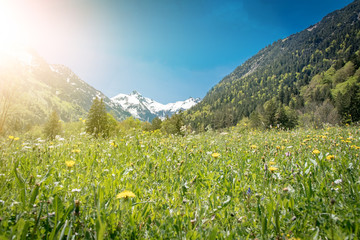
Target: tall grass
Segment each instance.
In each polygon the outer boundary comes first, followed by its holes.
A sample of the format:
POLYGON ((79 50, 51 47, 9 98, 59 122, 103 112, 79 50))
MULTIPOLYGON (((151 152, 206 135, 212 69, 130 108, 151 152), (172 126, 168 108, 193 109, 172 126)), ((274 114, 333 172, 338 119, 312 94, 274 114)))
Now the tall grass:
POLYGON ((210 132, 182 137, 176 136, 165 136, 158 132, 137 132, 106 140, 94 139, 84 134, 49 141, 8 138, 2 140, 0 147, 0 239, 204 239, 357 239, 359 235, 360 220, 360 178, 359 171, 360 131, 359 127, 331 128, 320 130, 267 131, 259 132, 237 127, 222 133, 210 132), (131 191, 137 197, 115 198, 123 190, 131 191), (73 167, 68 161, 75 161, 73 167))

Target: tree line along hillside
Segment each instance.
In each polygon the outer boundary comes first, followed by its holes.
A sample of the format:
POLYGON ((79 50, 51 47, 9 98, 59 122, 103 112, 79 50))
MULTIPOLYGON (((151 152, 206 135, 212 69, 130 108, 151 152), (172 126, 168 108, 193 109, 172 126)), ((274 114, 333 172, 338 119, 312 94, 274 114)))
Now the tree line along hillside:
POLYGON ((216 129, 235 125, 245 117, 251 117, 255 121, 254 125, 261 125, 268 127, 281 124, 289 128, 299 123, 306 124, 317 124, 321 122, 338 123, 336 122, 360 121, 360 116, 358 110, 360 92, 359 88, 360 46, 360 1, 356 0, 346 7, 330 14, 323 18, 321 22, 287 38, 277 41, 263 49, 257 54, 236 69, 208 92, 203 101, 185 113, 185 118, 192 128, 202 131, 208 127, 216 129), (320 115, 327 111, 332 113, 330 120, 320 115), (282 124, 281 116, 288 122, 282 124))

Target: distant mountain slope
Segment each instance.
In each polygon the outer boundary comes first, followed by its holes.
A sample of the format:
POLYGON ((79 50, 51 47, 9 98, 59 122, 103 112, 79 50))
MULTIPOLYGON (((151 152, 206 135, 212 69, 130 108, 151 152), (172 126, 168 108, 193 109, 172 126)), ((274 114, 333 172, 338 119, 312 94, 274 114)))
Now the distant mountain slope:
POLYGON ((347 62, 352 61, 357 69, 360 64, 359 50, 360 46, 360 1, 356 0, 341 10, 336 11, 326 16, 318 23, 298 33, 276 42, 266 47, 236 69, 210 90, 201 102, 186 112, 186 119, 194 128, 203 129, 208 125, 218 128, 234 125, 241 119, 250 115, 258 106, 262 106, 265 102, 273 98, 277 98, 284 105, 298 106, 303 105, 300 93, 302 87, 308 85, 314 75, 327 71, 332 65, 337 70, 347 62))
POLYGON ((111 105, 111 100, 102 93, 83 81, 74 73, 68 68, 62 65, 50 65, 33 51, 23 49, 7 55, 5 59, 3 54, 0 66, 0 95, 8 94, 11 98, 11 111, 10 118, 21 126, 29 125, 46 121, 48 116, 52 110, 56 110, 59 114, 61 119, 65 121, 75 121, 80 117, 86 116, 95 96, 103 98, 109 111, 110 111, 120 120, 131 115, 119 107, 115 108, 111 105))
POLYGON ((171 115, 180 111, 181 110, 186 110, 197 104, 201 100, 199 99, 190 98, 184 101, 180 101, 173 103, 169 103, 165 105, 157 102, 149 98, 144 97, 139 93, 137 91, 133 91, 130 95, 124 94, 119 94, 111 99, 114 103, 113 107, 120 106, 127 111, 131 113, 134 117, 144 121, 150 121, 156 117, 163 119, 167 116, 171 116, 171 115))

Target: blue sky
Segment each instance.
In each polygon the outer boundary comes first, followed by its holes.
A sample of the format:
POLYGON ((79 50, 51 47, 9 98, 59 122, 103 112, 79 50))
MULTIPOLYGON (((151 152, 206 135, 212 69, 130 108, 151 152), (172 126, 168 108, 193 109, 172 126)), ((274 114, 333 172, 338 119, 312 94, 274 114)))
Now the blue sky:
POLYGON ((33 0, 26 19, 28 26, 33 32, 33 46, 48 62, 64 64, 69 67, 84 80, 110 97, 120 93, 128 93, 135 90, 162 103, 172 102, 190 97, 202 97, 225 76, 261 49, 275 41, 302 30, 319 21, 327 14, 352 2, 348 0, 241 0, 237 1, 215 0, 117 0, 54 0, 50 1, 40 0, 33 0))

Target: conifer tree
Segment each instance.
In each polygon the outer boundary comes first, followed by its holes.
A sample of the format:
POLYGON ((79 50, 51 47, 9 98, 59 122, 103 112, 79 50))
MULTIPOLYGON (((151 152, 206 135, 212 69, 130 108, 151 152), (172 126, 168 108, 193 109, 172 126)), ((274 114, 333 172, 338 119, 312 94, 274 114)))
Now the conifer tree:
POLYGON ((44 128, 44 133, 46 137, 52 140, 53 139, 58 135, 61 133, 61 124, 59 116, 56 111, 53 111, 50 116, 48 121, 45 125, 44 128))
POLYGON ((152 120, 151 125, 151 129, 154 130, 160 129, 162 124, 162 120, 158 117, 156 117, 152 120))
POLYGON ((86 132, 96 137, 107 137, 109 133, 108 120, 108 116, 107 116, 105 104, 102 99, 95 98, 91 107, 89 111, 88 116, 86 123, 86 132))

